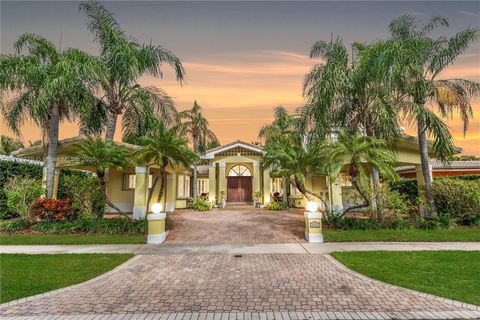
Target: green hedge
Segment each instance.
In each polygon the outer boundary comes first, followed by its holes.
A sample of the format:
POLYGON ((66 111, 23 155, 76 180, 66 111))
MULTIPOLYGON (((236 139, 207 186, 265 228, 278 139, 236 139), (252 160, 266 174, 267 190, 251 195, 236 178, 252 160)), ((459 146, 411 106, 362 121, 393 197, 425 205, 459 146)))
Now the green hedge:
POLYGON ((147 220, 134 220, 123 218, 116 218, 114 219, 106 219, 84 220, 80 219, 72 221, 49 222, 43 221, 36 224, 31 227, 36 230, 47 233, 87 233, 110 234, 146 234, 147 230, 147 220))
MULTIPOLYGON (((43 170, 42 165, 36 164, 12 161, 4 160, 0 160, 0 219, 7 219, 15 216, 8 208, 6 204, 6 196, 3 189, 5 184, 11 177, 18 176, 22 176, 42 180, 43 170)), ((65 192, 66 188, 63 188, 64 180, 65 176, 76 176, 79 180, 83 177, 89 176, 89 173, 83 172, 78 170, 62 169, 59 179, 58 195, 58 199, 73 198, 72 195, 65 192)), ((103 207, 102 203, 98 203, 96 206, 100 211, 103 207)))

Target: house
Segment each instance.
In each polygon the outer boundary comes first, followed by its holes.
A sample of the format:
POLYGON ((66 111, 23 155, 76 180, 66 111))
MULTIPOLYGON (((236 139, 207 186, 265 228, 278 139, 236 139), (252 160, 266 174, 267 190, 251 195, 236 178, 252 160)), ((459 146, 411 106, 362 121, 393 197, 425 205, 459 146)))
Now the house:
MULTIPOLYGON (((280 178, 271 177, 269 169, 263 166, 263 160, 264 150, 259 146, 238 140, 209 150, 200 156, 203 164, 198 167, 197 191, 199 195, 203 194, 211 201, 217 203, 225 200, 227 204, 234 202, 251 202, 255 193, 261 195, 260 201, 264 204, 272 200, 274 194, 283 194, 282 183, 280 178)), ((132 212, 134 218, 143 218, 146 213, 148 191, 152 186, 152 175, 159 169, 154 166, 149 167, 141 166, 133 166, 119 170, 113 168, 109 171, 107 192, 111 201, 124 212, 132 212)), ((338 180, 332 181, 326 176, 307 175, 304 186, 322 196, 324 201, 334 210, 341 210, 344 206, 354 202, 358 198, 347 175, 343 174, 338 180)), ((161 200, 164 209, 168 212, 187 207, 187 199, 192 196, 192 168, 174 167, 167 167, 167 181, 164 195, 161 200)), ((420 185, 424 182, 421 176, 420 157, 418 151, 418 143, 416 139, 411 137, 406 137, 398 143, 395 152, 399 166, 414 166, 420 185)), ((69 156, 74 149, 74 144, 81 143, 82 137, 59 140, 56 178, 58 184, 58 176, 62 168, 74 168, 93 171, 93 168, 80 168, 69 156)), ((38 159, 43 156, 43 146, 34 146, 16 151, 13 155, 23 158, 38 159)), ((288 191, 295 207, 304 207, 307 201, 305 197, 292 187, 288 191)), ((136 151, 140 146, 119 142, 115 143, 136 151)), ((153 192, 153 199, 157 199, 158 187, 153 192)), ((106 208, 106 212, 114 212, 113 208, 106 208)))
MULTIPOLYGON (((431 163, 432 169, 432 173, 433 177, 451 176, 474 175, 480 175, 480 160, 462 161, 454 161, 444 162, 437 160, 432 160, 431 163)), ((396 170, 399 175, 404 178, 416 178, 416 172, 414 166, 403 166, 396 169, 396 170)))

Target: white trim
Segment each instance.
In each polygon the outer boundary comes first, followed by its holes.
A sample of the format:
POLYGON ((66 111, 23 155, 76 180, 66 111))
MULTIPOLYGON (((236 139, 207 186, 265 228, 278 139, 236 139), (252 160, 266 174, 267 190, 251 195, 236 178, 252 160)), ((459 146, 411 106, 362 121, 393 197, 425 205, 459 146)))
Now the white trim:
POLYGON ((144 218, 145 218, 146 212, 146 208, 145 206, 139 207, 135 207, 134 205, 132 212, 134 221, 135 220, 140 220, 144 218))
POLYGON ((162 213, 152 213, 147 215, 147 220, 149 221, 153 221, 162 220, 166 219, 166 213, 164 212, 160 212, 162 213))
POLYGON ((144 174, 148 173, 148 167, 137 167, 139 166, 135 167, 135 173, 138 174, 144 174))
POLYGON ((262 149, 251 146, 241 142, 236 142, 236 143, 225 146, 209 152, 202 156, 201 155, 201 159, 214 159, 215 155, 215 154, 238 147, 241 147, 246 149, 249 150, 260 153, 263 155, 265 153, 262 149))
POLYGON ((311 243, 323 243, 323 234, 313 234, 305 233, 305 237, 308 242, 311 243))
POLYGON ((322 217, 322 213, 320 212, 304 212, 304 217, 307 219, 321 219, 322 217))
POLYGON ((148 235, 147 238, 147 243, 150 244, 159 244, 164 242, 166 238, 167 234, 165 231, 164 233, 160 234, 156 234, 148 235))

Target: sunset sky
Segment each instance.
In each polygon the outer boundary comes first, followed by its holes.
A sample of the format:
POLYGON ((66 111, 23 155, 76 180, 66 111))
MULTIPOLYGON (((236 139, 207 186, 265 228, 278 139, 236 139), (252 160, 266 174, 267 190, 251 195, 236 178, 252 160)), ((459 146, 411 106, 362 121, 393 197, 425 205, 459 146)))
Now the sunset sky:
MULTIPOLYGON (((308 58, 309 49, 316 40, 329 40, 332 34, 342 38, 344 43, 365 42, 388 37, 388 23, 398 16, 406 13, 427 19, 434 15, 440 15, 449 18, 451 26, 445 33, 451 35, 469 26, 480 27, 480 1, 460 2, 397 2, 389 1, 381 2, 345 1, 327 2, 278 2, 274 1, 256 2, 226 1, 220 2, 188 1, 174 2, 123 2, 106 1, 105 6, 112 11, 123 29, 139 41, 160 44, 173 51, 182 61, 187 71, 187 79, 183 86, 178 85, 167 65, 164 79, 145 77, 141 79, 140 84, 162 87, 174 98, 179 110, 190 108, 195 98, 204 109, 212 127, 223 144, 235 140, 255 141, 260 127, 272 120, 272 111, 275 106, 282 105, 293 111, 304 103, 301 92, 303 77, 317 61, 308 58)), ((93 54, 98 54, 98 45, 92 42, 92 37, 86 29, 86 19, 78 10, 79 2, 68 1, 60 2, 15 2, 1 1, 1 53, 13 53, 12 43, 24 32, 33 32, 40 34, 52 41, 63 48, 76 47, 93 54)), ((474 101, 475 116, 464 139, 459 118, 447 120, 456 140, 456 145, 464 148, 464 153, 480 155, 480 101, 474 101)), ((480 45, 478 42, 442 75, 446 78, 459 77, 480 82, 480 45)), ((24 141, 40 139, 40 130, 29 123, 22 131, 24 141)), ((60 138, 70 137, 79 134, 76 124, 62 124, 60 138)), ((12 135, 1 119, 1 134, 12 135)))

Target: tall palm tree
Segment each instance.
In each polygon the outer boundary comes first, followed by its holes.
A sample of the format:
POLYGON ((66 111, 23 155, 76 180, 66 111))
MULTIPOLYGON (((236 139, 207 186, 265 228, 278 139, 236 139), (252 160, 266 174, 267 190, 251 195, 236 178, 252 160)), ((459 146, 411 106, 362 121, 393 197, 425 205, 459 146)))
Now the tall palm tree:
MULTIPOLYGON (((192 108, 179 113, 179 119, 181 120, 184 133, 187 134, 192 144, 193 150, 198 156, 201 151, 201 146, 205 146, 212 143, 218 144, 218 140, 214 132, 210 130, 208 120, 202 115, 202 108, 195 100, 192 108)), ((194 168, 193 173, 193 192, 194 202, 197 198, 197 179, 198 175, 197 168, 198 162, 196 159, 193 163, 194 168)))
POLYGON ((367 184, 370 168, 373 167, 384 177, 388 179, 393 179, 397 176, 393 166, 396 162, 396 158, 393 152, 387 149, 387 143, 383 140, 371 137, 363 136, 357 133, 351 135, 345 131, 340 131, 336 141, 332 142, 328 142, 324 144, 322 153, 325 154, 325 169, 332 178, 337 178, 346 165, 348 173, 352 180, 352 184, 363 200, 363 203, 344 208, 343 215, 352 210, 363 208, 370 206, 371 200, 367 191, 367 184))
POLYGON ((101 103, 107 111, 107 120, 105 136, 105 140, 113 140, 115 133, 118 117, 123 114, 123 127, 127 129, 127 136, 129 128, 141 126, 144 116, 152 113, 168 122, 173 122, 177 114, 171 98, 167 96, 165 92, 155 87, 142 87, 136 81, 143 75, 151 75, 155 77, 163 77, 162 64, 167 63, 173 67, 178 81, 184 81, 185 72, 181 62, 172 52, 158 45, 148 44, 140 44, 134 39, 127 36, 113 16, 103 5, 93 0, 80 3, 80 10, 86 14, 88 28, 100 45, 100 56, 106 67, 106 76, 107 80, 103 85, 103 94, 99 98, 101 103))
MULTIPOLYGON (((393 146, 402 133, 398 121, 395 101, 388 90, 384 87, 382 81, 370 75, 368 61, 361 53, 367 45, 354 44, 353 48, 361 54, 349 57, 347 49, 339 38, 334 41, 317 41, 313 46, 310 53, 310 58, 320 58, 324 61, 314 66, 309 74, 305 77, 304 88, 304 95, 307 99, 307 105, 302 108, 302 117, 307 130, 314 130, 313 136, 323 135, 327 136, 340 127, 352 134, 361 131, 367 136, 385 139, 393 146)), ((372 200, 372 207, 376 208, 377 215, 381 214, 382 201, 379 190, 380 182, 380 176, 377 170, 372 166, 371 177, 375 196, 372 200)))
POLYGON ((150 166, 159 166, 159 171, 153 177, 153 183, 152 187, 149 191, 147 203, 147 208, 149 208, 153 192, 160 181, 160 187, 157 201, 160 201, 164 193, 167 176, 166 170, 167 166, 182 166, 189 167, 198 156, 188 148, 186 139, 178 134, 177 128, 168 128, 159 121, 156 128, 152 129, 147 135, 138 138, 137 142, 142 148, 135 153, 138 162, 150 166))
POLYGON ((441 27, 449 27, 448 19, 434 16, 428 24, 422 25, 415 17, 404 15, 392 21, 389 27, 392 37, 386 41, 380 41, 364 52, 369 56, 370 68, 373 75, 384 80, 385 85, 397 94, 400 99, 398 106, 407 122, 415 124, 417 128, 422 171, 425 184, 425 189, 427 216, 436 218, 436 208, 431 189, 432 181, 430 174, 427 136, 431 136, 434 141, 433 145, 434 155, 438 158, 445 161, 451 158, 454 151, 453 139, 447 126, 440 117, 448 117, 457 111, 463 121, 465 134, 468 128, 469 120, 473 114, 470 99, 480 94, 480 83, 461 79, 439 79, 443 71, 455 61, 457 57, 467 50, 470 45, 480 37, 479 29, 468 28, 449 38, 443 36, 438 38, 431 37, 432 32, 441 27), (435 106, 440 118, 429 106, 435 106))
POLYGON ((33 120, 43 130, 43 135, 48 141, 47 154, 45 163, 46 169, 46 197, 51 198, 53 194, 54 175, 56 162, 59 128, 60 121, 65 120, 71 121, 79 115, 81 120, 91 114, 95 91, 97 84, 103 80, 101 76, 104 72, 103 64, 97 59, 77 49, 57 50, 52 43, 39 35, 31 34, 23 34, 14 45, 17 55, 0 55, 0 88, 2 95, 9 92, 15 97, 3 106, 3 111, 7 124, 16 134, 20 136, 20 128, 27 119, 33 120))
POLYGON ((108 197, 106 184, 107 180, 106 176, 109 168, 114 168, 121 169, 130 165, 129 160, 132 154, 130 150, 111 141, 105 141, 100 138, 89 138, 79 143, 75 144, 75 151, 71 154, 77 158, 76 163, 81 166, 90 167, 94 167, 99 180, 103 198, 105 203, 118 212, 126 216, 108 197))
POLYGON ((0 155, 9 155, 14 151, 15 151, 24 147, 23 143, 19 140, 4 135, 0 135, 0 155))

